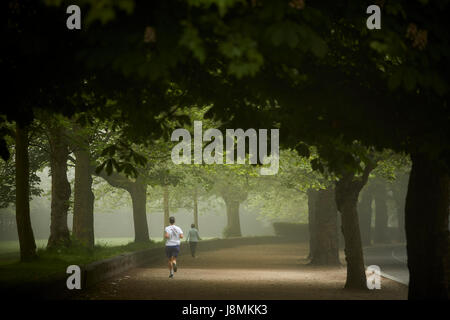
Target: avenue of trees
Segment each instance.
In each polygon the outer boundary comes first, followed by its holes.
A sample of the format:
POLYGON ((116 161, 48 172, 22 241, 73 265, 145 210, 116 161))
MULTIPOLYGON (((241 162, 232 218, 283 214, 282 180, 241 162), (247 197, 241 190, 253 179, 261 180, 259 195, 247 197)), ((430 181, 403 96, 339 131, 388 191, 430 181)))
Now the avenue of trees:
POLYGON ((0 154, 2 158, 2 205, 14 202, 22 261, 36 258, 36 248, 30 217, 29 198, 40 193, 35 171, 46 166, 51 167, 51 233, 47 247, 69 246, 73 238, 84 246, 94 246, 92 177, 100 177, 113 187, 126 191, 132 199, 135 242, 149 241, 146 214, 147 195, 153 190, 161 190, 165 215, 170 216, 170 191, 177 193, 177 201, 188 203, 197 216, 199 199, 215 196, 225 202, 228 221, 224 236, 240 236, 239 208, 245 201, 259 207, 262 215, 295 214, 300 203, 308 203, 311 264, 338 264, 338 224, 343 234, 347 269, 346 288, 367 289, 362 247, 368 244, 385 242, 387 237, 387 200, 396 204, 399 240, 406 239, 409 271, 409 299, 449 298, 449 166, 450 161, 449 90, 450 48, 447 35, 450 3, 446 1, 377 1, 383 14, 382 30, 367 30, 365 11, 370 1, 264 1, 175 0, 155 1, 133 0, 78 1, 83 13, 82 30, 67 30, 65 9, 72 2, 63 0, 27 1, 8 0, 0 4, 8 15, 2 26, 4 41, 0 65, 7 83, 0 118, 0 154), (170 133, 181 126, 192 130, 192 120, 200 120, 215 128, 279 128, 281 145, 280 170, 276 176, 259 176, 256 165, 211 166, 205 165, 175 166, 170 159, 170 133), (74 216, 72 238, 67 227, 67 215, 72 195, 74 216), (74 191, 70 187, 67 176, 68 165, 75 167, 74 191))

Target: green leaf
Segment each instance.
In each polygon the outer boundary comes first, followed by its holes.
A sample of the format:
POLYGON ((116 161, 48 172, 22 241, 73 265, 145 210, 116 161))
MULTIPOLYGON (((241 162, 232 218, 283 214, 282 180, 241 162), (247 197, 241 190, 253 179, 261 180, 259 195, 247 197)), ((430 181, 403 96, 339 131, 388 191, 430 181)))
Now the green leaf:
POLYGON ((111 175, 113 171, 113 168, 112 159, 108 159, 110 160, 107 160, 107 162, 105 170, 108 175, 111 175))
POLYGON ((311 51, 317 56, 317 57, 322 58, 326 55, 328 49, 326 44, 325 41, 320 38, 316 37, 312 37, 311 51))
POLYGON ((95 173, 97 174, 101 174, 100 173, 104 168, 106 164, 106 161, 104 162, 99 166, 95 169, 95 173))
POLYGON ((180 24, 182 24, 185 30, 179 42, 180 46, 184 46, 187 48, 193 53, 194 57, 202 63, 206 60, 206 53, 204 48, 202 39, 198 36, 198 31, 190 22, 184 21, 180 24))
POLYGON ((416 75, 413 69, 409 68, 407 68, 404 73, 403 76, 403 83, 406 90, 410 92, 414 90, 416 86, 416 75))
POLYGON ((288 46, 292 48, 296 47, 299 41, 299 37, 298 36, 294 30, 290 29, 286 34, 286 39, 288 46))
POLYGON ((402 81, 402 71, 399 69, 400 70, 396 70, 391 76, 388 81, 388 85, 389 89, 394 90, 399 87, 402 81))
POLYGON ((302 143, 301 143, 296 146, 296 150, 300 156, 304 157, 308 157, 310 156, 310 152, 309 148, 306 144, 302 143))

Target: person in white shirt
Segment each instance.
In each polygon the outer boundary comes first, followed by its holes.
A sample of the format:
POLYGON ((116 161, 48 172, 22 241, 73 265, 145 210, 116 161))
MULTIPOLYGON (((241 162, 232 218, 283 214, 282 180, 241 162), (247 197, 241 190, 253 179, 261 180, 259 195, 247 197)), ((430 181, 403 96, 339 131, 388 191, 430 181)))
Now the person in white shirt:
POLYGON ((168 264, 170 272, 169 278, 173 278, 174 272, 177 272, 177 268, 176 259, 179 253, 180 249, 180 241, 183 237, 183 233, 182 229, 175 225, 175 220, 174 216, 169 218, 170 225, 165 228, 164 238, 166 239, 166 245, 165 249, 168 260, 168 264))

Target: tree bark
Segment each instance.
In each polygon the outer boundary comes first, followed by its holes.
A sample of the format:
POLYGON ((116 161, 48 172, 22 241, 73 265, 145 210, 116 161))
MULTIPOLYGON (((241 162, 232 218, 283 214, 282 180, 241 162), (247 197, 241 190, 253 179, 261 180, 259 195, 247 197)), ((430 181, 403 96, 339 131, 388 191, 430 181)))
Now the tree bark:
POLYGON ((70 246, 71 241, 70 234, 67 222, 67 217, 71 192, 71 188, 67 176, 67 161, 69 152, 67 140, 64 135, 64 128, 60 126, 54 126, 49 129, 50 158, 51 174, 51 217, 50 234, 47 245, 49 249, 61 246, 70 246))
POLYGON ((169 187, 168 185, 164 185, 163 188, 163 201, 164 219, 164 227, 169 226, 170 209, 169 208, 169 187))
POLYGON ((336 184, 336 188, 335 192, 337 208, 341 214, 342 222, 342 232, 344 236, 345 246, 345 257, 347 264, 347 276, 345 288, 352 289, 367 289, 367 285, 362 246, 357 209, 357 204, 359 193, 367 181, 369 174, 373 170, 373 165, 367 165, 364 171, 362 178, 357 179, 353 173, 345 173, 341 179, 336 184))
POLYGON ((388 235, 388 225, 387 202, 387 193, 385 184, 381 181, 377 181, 374 186, 374 190, 375 212, 375 222, 374 243, 381 244, 389 242, 388 235))
POLYGON ((34 260, 36 257, 36 247, 35 240, 31 224, 29 201, 29 175, 28 136, 28 131, 26 127, 22 127, 17 123, 15 140, 16 146, 15 162, 16 170, 16 219, 20 250, 20 257, 23 262, 34 260))
POLYGON ((93 248, 95 243, 94 230, 94 202, 95 198, 92 189, 92 183, 93 181, 91 173, 90 156, 87 142, 86 144, 77 147, 74 152, 76 158, 75 171, 74 196, 73 223, 73 236, 83 245, 89 248, 93 248))
POLYGON ((227 221, 227 225, 224 231, 224 236, 228 238, 229 237, 241 237, 240 217, 239 213, 240 201, 233 199, 228 198, 224 198, 225 203, 226 205, 227 221))
POLYGON ((337 224, 337 211, 333 187, 329 187, 326 189, 319 190, 317 196, 315 210, 315 220, 314 224, 315 244, 311 264, 318 265, 340 265, 339 258, 339 248, 337 224))
POLYGON ((392 189, 393 199, 395 203, 396 208, 397 222, 398 235, 397 236, 397 241, 402 242, 406 242, 405 227, 405 207, 407 187, 408 176, 405 174, 399 177, 394 185, 392 189))
POLYGON ((197 190, 194 191, 193 200, 193 206, 194 222, 195 226, 199 231, 198 218, 198 197, 197 190))
POLYGON ((132 200, 135 237, 135 242, 148 242, 150 238, 149 237, 148 225, 146 211, 146 207, 147 185, 144 180, 139 174, 138 178, 134 182, 123 176, 115 172, 110 175, 103 171, 98 174, 98 175, 108 182, 112 186, 126 190, 130 195, 132 200))
POLYGON ((132 199, 133 209, 133 217, 135 233, 135 242, 148 242, 150 238, 149 237, 148 225, 146 211, 146 201, 147 185, 138 178, 132 186, 128 192, 129 192, 132 199))
POLYGON ((405 227, 407 243, 408 266, 410 275, 408 299, 449 299, 450 275, 449 220, 449 175, 443 163, 424 154, 411 154, 412 168, 409 181, 405 211, 405 227))
POLYGON ((308 197, 308 218, 309 240, 309 252, 308 259, 313 259, 315 250, 315 242, 316 238, 315 231, 315 219, 316 203, 318 192, 317 190, 313 189, 309 189, 307 193, 308 197))
POLYGON ((364 246, 371 246, 371 233, 372 211, 372 199, 373 201, 372 189, 367 185, 362 192, 361 200, 358 205, 358 209, 360 222, 360 226, 362 242, 364 246))

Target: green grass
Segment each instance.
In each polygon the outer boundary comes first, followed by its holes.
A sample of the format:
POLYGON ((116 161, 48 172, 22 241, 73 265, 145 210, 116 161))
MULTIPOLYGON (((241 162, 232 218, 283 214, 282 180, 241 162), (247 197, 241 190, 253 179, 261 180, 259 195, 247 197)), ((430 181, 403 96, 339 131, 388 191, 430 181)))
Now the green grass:
MULTIPOLYGON (((15 240, 16 241, 0 241, 0 256, 7 253, 8 254, 16 252, 19 252, 19 241, 15 240)), ((43 248, 45 247, 47 243, 47 239, 39 239, 35 241, 38 248, 43 248)))
MULTIPOLYGON (((115 238, 96 238, 96 245, 109 246, 118 246, 127 244, 133 241, 134 239, 130 237, 119 237, 115 238)), ((9 255, 16 252, 18 256, 19 248, 19 243, 18 239, 13 241, 0 241, 0 264, 4 253, 9 255)), ((36 245, 38 249, 44 249, 47 244, 47 239, 36 239, 36 245)), ((152 236, 151 240, 158 242, 162 241, 164 239, 161 237, 157 238, 152 236)))
MULTIPOLYGON (((127 244, 133 241, 133 238, 128 238, 125 237, 121 238, 100 238, 96 239, 96 244, 110 246, 115 246, 127 244)), ((18 239, 13 241, 0 241, 0 261, 1 259, 1 255, 6 254, 15 253, 13 252, 19 253, 19 243, 18 239)), ((36 245, 38 249, 43 249, 46 247, 48 239, 36 239, 36 245)), ((161 242, 162 238, 153 240, 161 242)))
POLYGON ((57 273, 64 274, 68 265, 84 265, 96 261, 101 260, 122 254, 154 247, 159 247, 163 246, 163 242, 159 241, 152 241, 148 243, 132 243, 129 238, 113 238, 109 239, 98 239, 94 248, 90 250, 80 246, 76 246, 49 251, 42 246, 37 251, 38 257, 35 261, 29 262, 19 262, 19 252, 13 250, 16 244, 10 243, 2 243, 3 254, 0 257, 0 287, 7 287, 18 284, 38 281, 57 273))

